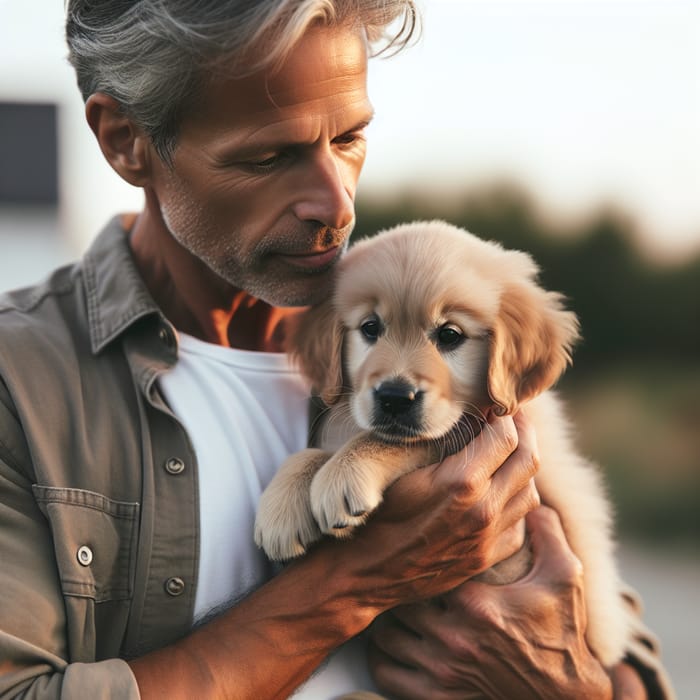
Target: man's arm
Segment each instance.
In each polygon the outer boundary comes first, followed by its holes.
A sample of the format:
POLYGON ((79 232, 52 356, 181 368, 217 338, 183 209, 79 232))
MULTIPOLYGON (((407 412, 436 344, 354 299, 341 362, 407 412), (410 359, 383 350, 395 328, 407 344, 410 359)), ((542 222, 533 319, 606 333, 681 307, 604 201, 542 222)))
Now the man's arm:
POLYGON ((401 700, 430 697, 453 698, 505 698, 559 700, 624 698, 630 700, 649 698, 667 699, 674 697, 655 688, 648 692, 637 670, 627 663, 619 663, 609 676, 589 650, 585 640, 586 614, 583 593, 583 573, 580 564, 570 549, 555 511, 543 506, 529 514, 527 520, 533 548, 534 564, 530 574, 513 584, 494 586, 478 582, 468 582, 433 603, 406 606, 386 615, 375 625, 369 661, 379 686, 401 700))
POLYGON ((69 664, 66 612, 48 523, 35 501, 24 467, 28 462, 28 454, 13 416, 3 402, 2 387, 0 383, 0 592, 0 699, 17 697, 78 699, 85 698, 120 700, 138 700, 138 690, 128 666, 123 660, 113 659, 90 664, 69 664))
POLYGON ((441 465, 418 470, 395 484, 386 503, 350 541, 323 543, 232 609, 175 644, 130 662, 144 700, 154 697, 181 698, 284 698, 316 668, 330 651, 368 626, 377 615, 397 605, 444 593, 519 548, 522 543, 521 518, 536 505, 537 496, 531 481, 537 465, 531 431, 521 428, 520 446, 512 419, 498 419, 467 450, 444 461, 441 465))
POLYGON ((386 503, 350 541, 324 543, 232 609, 175 644, 126 663, 119 659, 79 663, 70 658, 64 606, 51 533, 34 497, 19 424, 9 409, 0 423, 4 460, 0 464, 0 584, 4 594, 0 598, 0 697, 11 698, 26 695, 38 698, 155 698, 284 698, 322 662, 330 651, 366 627, 378 614, 392 607, 443 593, 518 549, 522 542, 521 518, 537 504, 532 479, 536 466, 533 442, 522 429, 520 442, 512 419, 495 419, 488 431, 469 446, 466 453, 453 456, 441 464, 416 471, 395 484, 386 503))

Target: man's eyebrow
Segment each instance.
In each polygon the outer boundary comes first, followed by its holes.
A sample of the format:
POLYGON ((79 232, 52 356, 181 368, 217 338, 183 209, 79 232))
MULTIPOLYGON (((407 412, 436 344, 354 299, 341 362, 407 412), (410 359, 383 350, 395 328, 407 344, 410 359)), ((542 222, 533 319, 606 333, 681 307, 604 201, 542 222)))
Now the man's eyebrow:
POLYGON ((369 125, 373 120, 375 116, 375 112, 374 109, 369 109, 366 114, 366 115, 363 119, 359 120, 355 129, 363 128, 369 125))
MULTIPOLYGON (((302 147, 309 144, 303 137, 298 139, 273 136, 250 136, 243 140, 227 144, 220 149, 217 159, 223 162, 229 161, 231 157, 244 158, 265 151, 275 151, 302 147)), ((338 133, 335 138, 365 129, 371 122, 375 115, 373 110, 368 115, 348 128, 338 133)))
POLYGON ((366 118, 359 121, 347 129, 340 131, 335 138, 342 135, 360 131, 368 127, 374 117, 374 113, 366 118))

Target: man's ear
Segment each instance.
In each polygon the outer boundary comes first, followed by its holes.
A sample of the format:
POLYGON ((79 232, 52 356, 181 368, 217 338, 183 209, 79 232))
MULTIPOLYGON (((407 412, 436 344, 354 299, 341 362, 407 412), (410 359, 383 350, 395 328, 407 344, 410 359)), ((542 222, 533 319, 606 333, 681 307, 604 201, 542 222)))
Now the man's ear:
POLYGON ((88 98, 85 108, 86 119, 96 137, 103 154, 110 165, 121 178, 134 186, 141 187, 146 185, 150 176, 150 165, 151 153, 150 140, 122 110, 118 102, 113 98, 103 93, 95 93, 88 98))

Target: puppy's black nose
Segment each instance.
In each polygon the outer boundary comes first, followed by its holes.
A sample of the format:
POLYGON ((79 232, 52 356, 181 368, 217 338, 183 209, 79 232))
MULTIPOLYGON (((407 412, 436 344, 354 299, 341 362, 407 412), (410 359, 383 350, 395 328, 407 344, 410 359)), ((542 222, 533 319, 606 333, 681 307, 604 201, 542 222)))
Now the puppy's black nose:
POLYGON ((382 414, 389 416, 396 416, 408 413, 416 404, 420 398, 421 392, 416 390, 414 387, 405 382, 398 380, 392 380, 381 383, 374 391, 375 404, 382 414))

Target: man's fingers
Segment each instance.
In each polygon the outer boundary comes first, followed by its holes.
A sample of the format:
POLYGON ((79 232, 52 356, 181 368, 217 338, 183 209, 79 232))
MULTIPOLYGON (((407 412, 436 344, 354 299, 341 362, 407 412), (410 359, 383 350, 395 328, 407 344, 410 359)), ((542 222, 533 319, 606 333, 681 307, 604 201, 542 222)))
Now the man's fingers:
POLYGON ((510 415, 502 418, 494 418, 485 425, 481 433, 461 451, 444 459, 440 464, 435 466, 435 475, 437 479, 449 484, 466 479, 474 483, 486 483, 516 449, 518 445, 519 436, 514 422, 510 415))
POLYGON ((510 491, 511 495, 519 491, 526 486, 536 474, 539 467, 539 455, 535 430, 529 420, 520 412, 513 418, 513 425, 517 429, 518 441, 517 448, 509 455, 500 468, 493 473, 493 483, 496 488, 506 493, 510 491))
POLYGON ((525 440, 529 441, 531 447, 536 450, 536 435, 534 426, 528 417, 525 409, 521 409, 512 417, 519 436, 520 441, 525 440))
POLYGON ((391 610, 385 623, 386 628, 398 625, 406 629, 406 633, 410 634, 419 639, 428 631, 435 631, 440 625, 446 609, 441 599, 430 599, 417 603, 398 606, 391 610))
POLYGON ((430 697, 426 679, 420 671, 402 663, 395 658, 392 650, 392 655, 387 654, 374 640, 370 640, 367 655, 369 667, 376 683, 382 691, 390 692, 406 700, 422 700, 426 697, 430 697))
POLYGON ((525 542, 526 537, 525 522, 521 517, 516 523, 499 534, 494 544, 491 559, 493 563, 492 566, 512 556, 522 548, 525 542))
MULTIPOLYGON (((426 493, 431 492, 440 499, 446 494, 459 494, 466 507, 482 499, 490 489, 494 497, 488 506, 500 511, 516 494, 527 485, 536 472, 538 464, 535 431, 521 412, 514 417, 493 417, 478 436, 461 451, 426 469, 418 470, 399 479, 387 492, 387 497, 394 501, 399 500, 405 504, 424 499, 426 493)), ((489 512, 483 514, 487 520, 489 512)))
MULTIPOLYGON (((513 418, 507 416, 503 418, 495 418, 487 425, 479 436, 461 451, 446 458, 441 462, 424 469, 419 469, 400 478, 388 489, 386 496, 401 512, 410 512, 415 502, 425 502, 427 493, 438 499, 456 496, 461 500, 466 508, 483 498, 490 486, 493 475, 498 472, 513 454, 518 445, 518 435, 513 418)), ((512 496, 516 486, 508 489, 507 498, 492 505, 500 506, 512 496)), ((521 485, 528 479, 515 476, 514 482, 521 485)), ((516 465, 512 465, 505 470, 510 473, 516 465)), ((503 477, 502 481, 507 484, 507 477, 503 477)))
MULTIPOLYGON (((482 700, 485 696, 483 689, 489 685, 482 682, 478 660, 474 654, 469 652, 463 645, 459 646, 459 660, 456 664, 447 660, 453 656, 449 646, 445 646, 444 635, 423 639, 415 636, 409 632, 404 632, 408 641, 406 647, 401 647, 394 638, 372 638, 368 648, 368 660, 372 674, 381 690, 403 700, 421 699, 442 700, 482 700)), ((400 637, 402 628, 398 627, 400 637)))
POLYGON ((507 516, 517 521, 523 518, 540 505, 540 496, 534 478, 530 478, 521 490, 520 490, 509 500, 504 509, 507 516))
POLYGON ((385 653, 389 655, 397 662, 409 668, 417 668, 420 664, 421 654, 421 633, 415 629, 420 628, 421 622, 414 617, 416 609, 420 609, 424 604, 420 603, 404 607, 408 614, 404 614, 405 622, 400 614, 395 614, 398 608, 383 615, 371 626, 371 638, 373 643, 385 653))
MULTIPOLYGON (((506 504, 503 508, 499 519, 496 524, 502 531, 501 539, 504 535, 510 532, 512 538, 517 541, 514 552, 521 547, 524 541, 526 528, 525 521, 527 514, 540 505, 540 497, 532 477, 506 504)), ((507 548, 509 546, 504 542, 503 546, 507 548)))
POLYGON ((546 506, 540 506, 527 515, 526 522, 532 548, 535 565, 532 574, 536 575, 543 571, 548 572, 548 577, 554 580, 570 581, 582 577, 582 564, 571 549, 567 541, 559 516, 553 509, 546 506))

